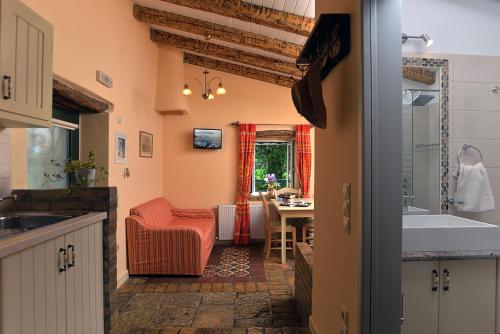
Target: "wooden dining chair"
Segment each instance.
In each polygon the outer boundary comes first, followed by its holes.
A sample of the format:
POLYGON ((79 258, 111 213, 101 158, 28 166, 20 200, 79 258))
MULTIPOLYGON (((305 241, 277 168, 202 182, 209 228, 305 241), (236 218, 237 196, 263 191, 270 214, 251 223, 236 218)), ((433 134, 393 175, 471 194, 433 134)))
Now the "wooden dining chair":
POLYGON ((302 227, 302 241, 312 247, 314 246, 314 218, 309 218, 305 219, 302 219, 299 223, 302 227))
MULTIPOLYGON (((280 252, 282 248, 281 231, 281 221, 272 221, 270 217, 270 210, 268 201, 266 197, 263 193, 259 193, 259 196, 262 202, 263 206, 263 215, 265 226, 266 231, 265 248, 265 253, 266 259, 269 259, 271 249, 272 250, 280 250, 280 252)), ((295 226, 290 225, 286 224, 286 235, 287 233, 286 243, 284 246, 286 250, 292 250, 295 257, 296 235, 296 230, 295 226)))

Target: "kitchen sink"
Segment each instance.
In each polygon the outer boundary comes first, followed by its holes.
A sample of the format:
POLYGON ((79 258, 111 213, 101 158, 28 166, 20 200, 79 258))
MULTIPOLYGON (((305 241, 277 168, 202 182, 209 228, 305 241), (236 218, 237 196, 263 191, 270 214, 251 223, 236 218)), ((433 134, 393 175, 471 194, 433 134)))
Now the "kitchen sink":
POLYGON ((451 215, 405 215, 403 218, 403 251, 466 251, 471 250, 476 251, 500 249, 500 228, 495 225, 480 222, 451 215))
POLYGON ((86 212, 16 212, 16 214, 0 216, 0 238, 4 235, 6 236, 11 235, 13 231, 20 232, 27 231, 57 223, 86 214, 86 212))

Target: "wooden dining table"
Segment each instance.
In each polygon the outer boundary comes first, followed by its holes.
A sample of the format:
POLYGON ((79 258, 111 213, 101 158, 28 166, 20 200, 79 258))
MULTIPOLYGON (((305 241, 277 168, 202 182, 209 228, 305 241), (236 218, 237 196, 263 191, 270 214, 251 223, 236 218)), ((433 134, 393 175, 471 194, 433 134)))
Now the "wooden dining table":
POLYGON ((281 260, 282 264, 286 264, 286 225, 287 219, 292 218, 314 218, 314 199, 303 198, 302 200, 311 204, 307 207, 291 206, 283 206, 279 204, 283 203, 275 199, 271 199, 271 202, 277 211, 280 217, 281 225, 281 260))

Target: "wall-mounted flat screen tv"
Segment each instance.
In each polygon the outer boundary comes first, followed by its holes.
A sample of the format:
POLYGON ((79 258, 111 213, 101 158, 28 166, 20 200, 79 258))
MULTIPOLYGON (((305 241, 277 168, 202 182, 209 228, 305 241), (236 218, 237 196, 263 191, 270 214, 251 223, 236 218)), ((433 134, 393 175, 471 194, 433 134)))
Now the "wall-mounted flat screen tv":
POLYGON ((222 129, 211 129, 195 128, 193 131, 193 147, 199 149, 222 149, 222 129))

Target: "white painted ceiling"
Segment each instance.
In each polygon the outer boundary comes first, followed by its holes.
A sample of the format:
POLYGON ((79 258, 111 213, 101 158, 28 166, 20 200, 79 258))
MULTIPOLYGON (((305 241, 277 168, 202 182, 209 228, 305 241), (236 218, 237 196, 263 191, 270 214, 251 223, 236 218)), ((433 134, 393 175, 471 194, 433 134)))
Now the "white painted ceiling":
MULTIPOLYGON (((133 0, 136 4, 147 7, 165 11, 205 21, 262 35, 265 37, 274 38, 287 42, 302 45, 304 45, 307 38, 296 34, 268 27, 215 14, 186 7, 176 5, 159 0, 133 0)), ((314 18, 315 10, 315 0, 243 0, 243 1, 303 16, 314 18)), ((255 49, 246 48, 239 45, 221 42, 213 39, 212 43, 224 45, 243 50, 265 55, 279 59, 290 60, 278 55, 255 49)), ((193 35, 179 31, 155 26, 154 28, 166 31, 180 35, 200 39, 204 38, 201 36, 193 35)))

